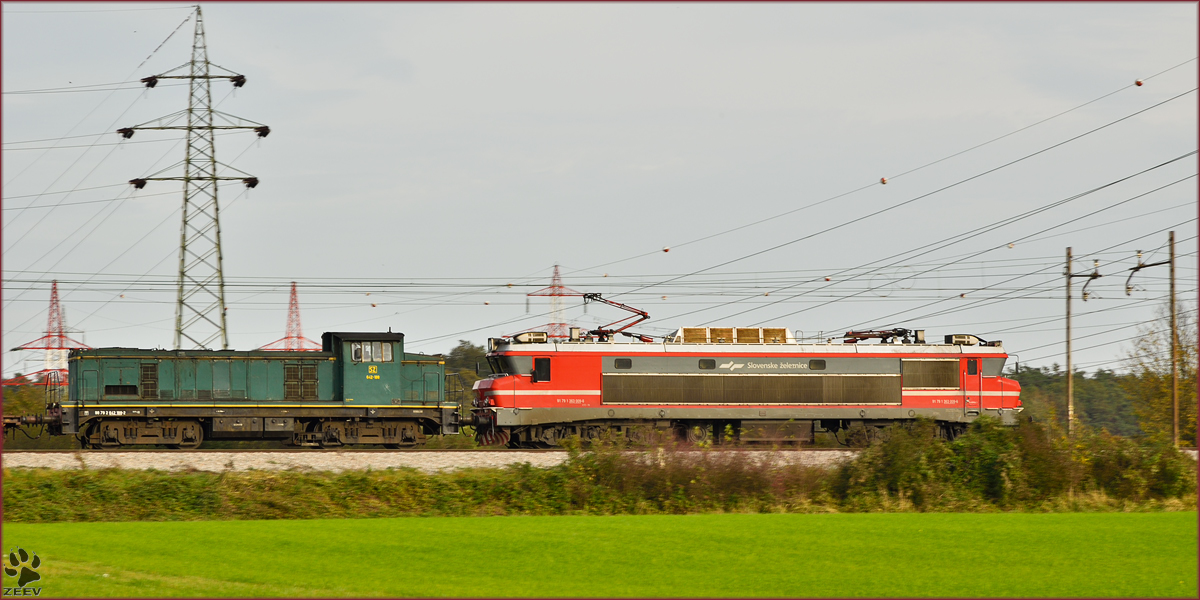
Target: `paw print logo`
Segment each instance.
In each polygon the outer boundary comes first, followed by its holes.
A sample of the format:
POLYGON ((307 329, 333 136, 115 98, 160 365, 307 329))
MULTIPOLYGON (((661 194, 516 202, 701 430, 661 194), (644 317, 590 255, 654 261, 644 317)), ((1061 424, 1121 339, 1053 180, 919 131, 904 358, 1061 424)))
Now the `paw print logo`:
POLYGON ((24 587, 28 584, 40 580, 41 578, 37 571, 41 564, 40 558, 34 553, 31 558, 29 553, 18 547, 15 552, 10 552, 4 565, 4 573, 10 577, 18 577, 17 583, 19 587, 24 587))

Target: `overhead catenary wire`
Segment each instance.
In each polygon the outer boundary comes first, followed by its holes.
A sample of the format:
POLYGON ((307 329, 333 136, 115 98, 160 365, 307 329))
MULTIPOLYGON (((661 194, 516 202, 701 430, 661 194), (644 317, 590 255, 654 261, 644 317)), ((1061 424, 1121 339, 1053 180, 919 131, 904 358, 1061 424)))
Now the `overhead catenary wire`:
MULTIPOLYGON (((986 306, 995 303, 995 301, 981 300, 972 302, 966 306, 940 310, 915 317, 909 317, 910 321, 934 317, 952 311, 960 311, 980 305, 986 306)), ((917 307, 896 312, 867 322, 877 322, 909 312, 921 309, 953 299, 953 296, 917 307)), ((1127 240, 1104 249, 1106 251, 1116 247, 1125 245, 1150 236, 1160 234, 1169 230, 1179 227, 1179 223, 1165 228, 1127 240)), ((1043 273, 1048 269, 1057 267, 1049 267, 1024 276, 1005 280, 998 283, 1007 283, 1023 277, 1043 273)), ((969 294, 987 289, 987 286, 966 292, 969 294)), ((845 329, 851 329, 863 322, 861 321, 845 329)), ((890 326, 896 324, 892 322, 883 326, 890 326)), ((1196 239, 1195 236, 1188 239, 1196 239)), ((1180 240, 1180 243, 1188 240, 1180 240)))
POLYGON ((1199 88, 1192 88, 1187 91, 1084 132, 1031 153, 947 185, 906 200, 812 233, 760 250, 721 262, 716 265, 697 270, 670 280, 648 285, 639 289, 648 289, 677 279, 694 275, 777 250, 830 232, 835 231, 913 203, 1037 156, 1117 124, 1195 92, 1199 88))
MULTIPOLYGON (((883 180, 893 180, 965 154, 1070 113, 1121 92, 1133 88, 1140 86, 1136 83, 1128 84, 1088 101, 1010 132, 894 175, 883 180)), ((742 225, 680 243, 670 244, 670 248, 680 248, 770 221, 830 202, 879 185, 876 180, 870 183, 816 202, 742 225)), ((657 249, 625 258, 590 266, 579 270, 587 271, 644 257, 658 254, 662 251, 657 249)), ((1195 61, 1199 57, 1194 57, 1148 76, 1140 78, 1140 81, 1147 81, 1195 61)))
MULTIPOLYGON (((1137 322, 1125 324, 1103 331, 1080 336, 1073 336, 1074 340, 1085 339, 1118 331, 1132 327, 1145 325, 1153 321, 1139 321, 1137 322)), ((1061 339, 1044 344, 1031 347, 1025 347, 1021 349, 1024 352, 1035 350, 1064 343, 1061 339)), ((1197 312, 1194 309, 1189 311, 1183 311, 1183 313, 1190 314, 1197 312)), ((1038 360, 1036 358, 1026 360, 1038 360)), ((1086 348, 1080 348, 1079 350, 1088 349, 1086 348)), ((1056 356, 1056 354, 1048 356, 1056 356)))
MULTIPOLYGON (((1144 193, 1136 195, 1132 197, 1122 201, 1097 210, 1087 214, 1078 219, 1082 219, 1115 207, 1146 196, 1150 194, 1193 178, 1197 175, 1194 174, 1177 180, 1144 193)), ((1061 223, 1041 230, 1033 234, 1012 240, 1015 242, 1021 242, 1033 237, 1062 226, 1066 223, 1061 223)), ((1110 186, 1122 181, 1128 180, 1131 176, 1088 191, 1081 194, 1075 197, 1080 197, 1110 186)), ((982 250, 972 255, 972 257, 978 256, 988 252, 994 251, 1007 246, 1007 244, 993 247, 982 250)), ((803 311, 797 311, 783 316, 785 317, 793 315, 803 311)), ((1162 163, 1165 165, 1180 159, 1175 159, 1166 163, 1162 163)), ((1195 154, 1195 151, 1184 156, 1189 156, 1195 154)), ((866 292, 859 292, 853 295, 858 295, 866 292)), ((946 264, 952 264, 959 261, 954 261, 946 264)), ((994 289, 990 287, 983 289, 994 289)), ((928 270, 923 273, 930 272, 928 270)), ((742 311, 743 313, 750 311, 742 311)), ((1158 168, 1158 166, 1152 168, 1158 168)))
MULTIPOLYGON (((915 258, 926 255, 967 240, 974 236, 1003 227, 1065 204, 1181 160, 1196 153, 1194 151, 1096 187, 1010 217, 912 249, 873 261, 869 264, 885 261, 894 261, 889 264, 873 268, 866 272, 853 275, 850 279, 878 273, 885 269, 896 267, 915 258), (931 245, 938 247, 930 249, 931 245)), ((998 249, 1003 246, 997 246, 965 255, 948 263, 942 263, 917 275, 925 274, 986 253, 998 249)), ((822 286, 818 290, 836 286, 848 280, 842 276, 847 273, 843 271, 832 273, 832 277, 839 277, 838 281, 822 286)), ((1061 223, 1031 235, 1009 241, 1018 242, 1067 224, 1061 223)), ((727 319, 769 306, 770 304, 744 310, 722 317, 727 319)), ((1141 197, 1152 192, 1148 192, 1086 215, 1097 213, 1141 197)), ((773 319, 785 318, 816 307, 809 308, 771 318, 773 319)), ((788 290, 800 284, 772 290, 772 294, 788 290)), ((1158 189, 1162 189, 1195 176, 1191 175, 1158 189)), ((739 301, 732 301, 710 308, 718 308, 731 305, 739 301)), ((789 296, 775 302, 779 303, 795 298, 789 296)), ((701 311, 693 311, 675 317, 691 314, 701 311)), ((799 294, 811 293, 807 291, 799 294)))

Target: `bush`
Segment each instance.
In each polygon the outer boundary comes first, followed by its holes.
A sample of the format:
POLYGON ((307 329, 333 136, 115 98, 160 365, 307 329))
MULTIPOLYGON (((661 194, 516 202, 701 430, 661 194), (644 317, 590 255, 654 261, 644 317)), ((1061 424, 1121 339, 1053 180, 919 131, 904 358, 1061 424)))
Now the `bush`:
POLYGON ((109 470, 94 471, 4 470, 4 515, 8 522, 344 518, 424 516, 676 514, 730 512, 899 511, 1043 511, 1194 510, 1196 505, 1196 462, 1168 445, 1082 430, 1071 440, 1056 438, 1035 422, 1007 428, 992 419, 980 419, 954 442, 938 438, 935 424, 926 420, 894 428, 852 460, 832 469, 792 464, 782 452, 697 448, 666 441, 634 452, 612 442, 581 448, 577 440, 568 443, 568 458, 562 465, 543 469, 520 463, 503 469, 467 469, 431 474, 409 469, 346 472, 262 471, 212 473, 109 470))
POLYGON ((1086 494, 1093 498, 1105 498, 1120 506, 1196 495, 1195 462, 1174 448, 1143 439, 1124 438, 1082 428, 1073 440, 1055 439, 1038 423, 1025 422, 1016 427, 1002 427, 995 419, 981 418, 956 440, 950 443, 935 437, 935 424, 925 421, 893 428, 885 441, 863 451, 857 459, 842 466, 833 478, 831 490, 844 509, 873 510, 911 507, 917 510, 1034 510, 1065 495, 1086 494))

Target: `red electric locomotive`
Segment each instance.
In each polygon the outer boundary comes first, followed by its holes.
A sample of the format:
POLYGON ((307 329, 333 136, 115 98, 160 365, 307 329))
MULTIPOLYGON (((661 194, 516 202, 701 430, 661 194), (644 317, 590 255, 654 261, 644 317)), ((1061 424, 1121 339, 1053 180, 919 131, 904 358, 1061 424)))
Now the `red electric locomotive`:
POLYGON ((943 344, 926 343, 922 331, 903 330, 848 332, 841 343, 799 343, 786 328, 684 328, 660 341, 634 334, 628 342, 613 339, 620 330, 602 329, 585 333, 573 328, 569 339, 551 340, 546 332, 526 332, 507 339, 489 339, 490 377, 476 383, 473 420, 480 443, 516 447, 553 447, 570 435, 592 440, 605 434, 644 439, 668 430, 689 441, 720 443, 731 435, 738 441, 812 443, 816 432, 839 433, 859 426, 867 430, 921 417, 935 419, 946 435, 953 437, 983 414, 1013 425, 1021 408, 1018 382, 1001 376, 1007 355, 999 342, 985 342, 972 335, 947 335, 943 344), (857 343, 874 338, 880 343, 857 343))

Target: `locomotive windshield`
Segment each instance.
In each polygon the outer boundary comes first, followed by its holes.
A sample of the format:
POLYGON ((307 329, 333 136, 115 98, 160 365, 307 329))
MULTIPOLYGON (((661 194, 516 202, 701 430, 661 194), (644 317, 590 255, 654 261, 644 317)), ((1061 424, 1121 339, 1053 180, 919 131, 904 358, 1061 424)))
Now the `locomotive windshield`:
POLYGON ((532 358, 525 356, 488 356, 488 362, 493 374, 507 374, 511 375, 520 374, 530 374, 532 371, 532 358))

